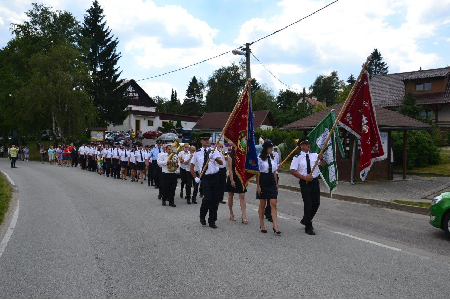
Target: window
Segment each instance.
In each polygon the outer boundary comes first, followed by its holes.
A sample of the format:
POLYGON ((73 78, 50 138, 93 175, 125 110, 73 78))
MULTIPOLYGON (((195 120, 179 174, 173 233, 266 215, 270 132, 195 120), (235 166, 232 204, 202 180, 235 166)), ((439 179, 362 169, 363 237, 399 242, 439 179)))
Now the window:
POLYGON ((424 89, 424 85, 422 84, 416 84, 416 91, 423 91, 424 89))
POLYGON ((164 126, 170 122, 167 121, 162 121, 162 127, 166 127, 164 126))
POLYGON ((430 81, 429 83, 425 83, 424 85, 424 89, 427 90, 432 90, 432 84, 430 81))
POLYGON ((148 122, 147 126, 154 126, 154 121, 152 120, 148 120, 148 122))

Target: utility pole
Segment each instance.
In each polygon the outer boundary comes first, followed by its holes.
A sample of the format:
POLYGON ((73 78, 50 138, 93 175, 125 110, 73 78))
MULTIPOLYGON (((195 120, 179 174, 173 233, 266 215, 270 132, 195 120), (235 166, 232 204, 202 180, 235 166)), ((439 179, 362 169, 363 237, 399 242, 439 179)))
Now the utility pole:
MULTIPOLYGON (((247 81, 250 77, 251 79, 250 61, 250 43, 246 43, 245 53, 246 61, 246 77, 247 81)), ((252 102, 251 91, 251 86, 249 83, 248 90, 249 100, 250 106, 252 102)))

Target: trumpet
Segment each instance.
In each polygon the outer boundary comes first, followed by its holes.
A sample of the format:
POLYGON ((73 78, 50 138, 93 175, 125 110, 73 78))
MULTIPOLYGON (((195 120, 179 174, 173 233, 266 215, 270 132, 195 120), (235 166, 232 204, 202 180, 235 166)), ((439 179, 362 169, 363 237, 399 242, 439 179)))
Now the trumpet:
POLYGON ((227 152, 222 150, 221 152, 225 159, 227 159, 229 155, 229 153, 227 152))

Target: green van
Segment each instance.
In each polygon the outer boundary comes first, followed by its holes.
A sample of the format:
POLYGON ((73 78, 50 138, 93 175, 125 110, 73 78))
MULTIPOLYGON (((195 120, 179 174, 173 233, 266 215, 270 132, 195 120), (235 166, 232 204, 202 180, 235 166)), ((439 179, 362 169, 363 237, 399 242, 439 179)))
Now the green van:
POLYGON ((433 198, 432 203, 430 207, 430 224, 436 227, 444 230, 448 237, 450 237, 450 192, 445 192, 440 194, 433 198))

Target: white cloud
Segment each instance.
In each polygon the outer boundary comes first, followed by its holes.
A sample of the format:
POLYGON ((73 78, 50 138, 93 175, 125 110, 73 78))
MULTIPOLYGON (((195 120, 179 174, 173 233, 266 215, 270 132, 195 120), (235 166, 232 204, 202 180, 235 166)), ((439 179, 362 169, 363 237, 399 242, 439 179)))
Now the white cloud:
POLYGON ((173 86, 165 82, 138 82, 139 85, 145 90, 148 95, 152 97, 157 96, 166 97, 166 98, 170 97, 173 86))
MULTIPOLYGON (((252 52, 266 64, 276 61, 291 60, 296 58, 304 62, 304 68, 317 70, 321 68, 338 68, 333 66, 349 64, 360 66, 375 47, 380 51, 388 64, 391 72, 398 72, 414 70, 420 66, 424 68, 435 67, 441 58, 436 54, 423 52, 420 45, 420 40, 434 35, 439 27, 446 21, 450 11, 450 1, 426 1, 426 6, 424 1, 390 0, 364 1, 356 0, 348 0, 339 2, 287 29, 252 45, 252 52)), ((282 13, 269 19, 252 19, 244 23, 235 42, 240 44, 253 41, 260 37, 268 34, 330 3, 330 1, 308 1, 284 0, 279 3, 282 13)))
MULTIPOLYGON (((213 40, 219 30, 212 28, 205 22, 194 17, 180 6, 170 5, 159 7, 151 1, 131 0, 127 1, 117 0, 104 0, 100 2, 104 9, 108 24, 124 43, 126 51, 130 53, 141 67, 146 68, 156 67, 161 68, 171 66, 185 66, 233 49, 225 44, 216 45, 213 40)), ((230 60, 230 55, 212 60, 208 63, 217 66, 228 64, 230 60)))

